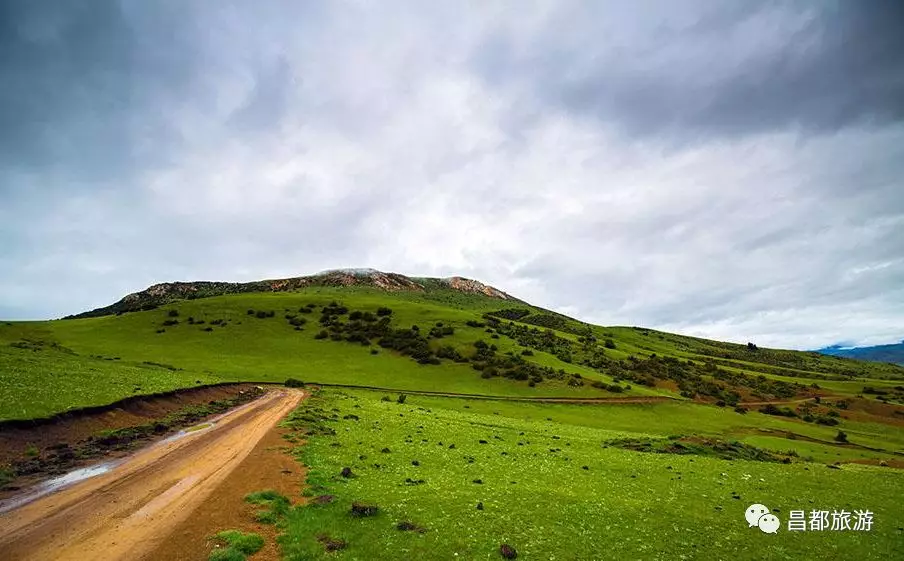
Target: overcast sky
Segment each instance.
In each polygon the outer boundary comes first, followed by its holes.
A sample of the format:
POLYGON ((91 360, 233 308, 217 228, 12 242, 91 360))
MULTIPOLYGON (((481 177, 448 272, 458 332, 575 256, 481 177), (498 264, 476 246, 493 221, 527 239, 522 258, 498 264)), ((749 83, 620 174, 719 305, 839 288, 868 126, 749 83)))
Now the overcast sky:
POLYGON ((734 341, 793 348, 898 342, 904 334, 904 4, 896 0, 786 2, 718 1, 384 2, 4 0, 0 13, 0 318, 47 319, 102 306, 154 283, 175 280, 249 280, 295 276, 337 267, 364 267, 423 276, 463 275, 486 282, 534 303, 599 324, 638 325, 734 341))

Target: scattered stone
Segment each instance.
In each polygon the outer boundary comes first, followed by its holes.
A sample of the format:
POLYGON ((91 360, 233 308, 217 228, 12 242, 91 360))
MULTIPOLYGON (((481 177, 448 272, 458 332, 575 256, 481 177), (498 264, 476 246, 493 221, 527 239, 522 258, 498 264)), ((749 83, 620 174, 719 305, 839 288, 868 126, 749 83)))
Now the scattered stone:
POLYGON ((424 533, 427 531, 426 528, 421 527, 409 521, 402 521, 397 524, 396 528, 400 531, 414 531, 420 533, 424 533))
POLYGON ((582 465, 582 469, 585 470, 589 470, 589 466, 584 465, 583 467, 582 465))
POLYGON ((483 444, 488 444, 488 441, 482 439, 478 441, 480 442, 478 443, 483 444))
POLYGON ((505 559, 517 559, 517 553, 515 549, 511 546, 507 544, 503 543, 500 547, 499 551, 501 556, 505 559))
POLYGON ((414 466, 418 466, 420 465, 418 460, 414 460, 410 463, 414 466))
POLYGON ((384 447, 381 451, 383 453, 390 453, 391 451, 388 447, 384 447))
POLYGON ((375 516, 378 512, 379 508, 375 505, 368 505, 357 502, 354 502, 351 507, 350 515, 357 517, 368 517, 375 516))
POLYGON ((350 478, 354 476, 354 475, 350 467, 345 467, 341 470, 340 475, 345 478, 350 478))
POLYGON ((484 506, 482 502, 478 502, 476 508, 478 510, 484 510, 484 506))
POLYGON ((324 494, 326 495, 320 495, 314 498, 313 501, 315 504, 322 505, 332 503, 335 499, 334 495, 324 494))
POLYGON ((452 444, 450 444, 448 448, 451 449, 455 449, 456 447, 454 443, 452 444))
POLYGON ((335 539, 326 534, 321 534, 317 536, 317 540, 324 545, 325 550, 328 552, 333 552, 341 550, 347 548, 347 542, 341 539, 335 539))
POLYGON ((482 480, 480 479, 474 479, 472 482, 476 484, 483 484, 482 480))

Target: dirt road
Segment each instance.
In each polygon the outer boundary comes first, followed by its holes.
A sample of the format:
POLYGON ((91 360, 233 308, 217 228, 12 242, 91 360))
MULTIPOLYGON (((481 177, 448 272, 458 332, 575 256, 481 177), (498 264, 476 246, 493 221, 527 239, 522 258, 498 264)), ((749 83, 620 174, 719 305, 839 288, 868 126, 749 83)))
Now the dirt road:
POLYGON ((91 478, 0 515, 0 560, 71 560, 102 559, 112 561, 120 559, 139 560, 145 558, 221 484, 255 447, 259 440, 301 400, 303 393, 297 390, 279 389, 228 413, 209 428, 188 434, 181 438, 162 442, 136 453, 108 472, 91 478))

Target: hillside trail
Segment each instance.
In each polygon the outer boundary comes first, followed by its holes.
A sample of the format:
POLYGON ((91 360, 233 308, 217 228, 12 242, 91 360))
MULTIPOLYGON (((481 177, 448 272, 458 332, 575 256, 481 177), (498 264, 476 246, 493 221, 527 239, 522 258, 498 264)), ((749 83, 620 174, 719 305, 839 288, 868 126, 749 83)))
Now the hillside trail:
POLYGON ((137 452, 106 472, 0 514, 0 559, 23 561, 104 559, 109 561, 145 559, 220 486, 276 424, 295 407, 304 396, 300 390, 276 389, 253 401, 228 412, 207 428, 188 433, 176 439, 168 439, 137 452))

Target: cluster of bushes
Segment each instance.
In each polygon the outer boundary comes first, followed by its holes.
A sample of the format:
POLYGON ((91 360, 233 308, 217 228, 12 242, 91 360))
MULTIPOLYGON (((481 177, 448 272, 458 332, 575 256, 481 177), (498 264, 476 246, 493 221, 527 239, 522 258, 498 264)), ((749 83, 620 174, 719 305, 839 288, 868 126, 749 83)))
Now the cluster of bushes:
MULTIPOLYGON (((300 331, 307 322, 307 319, 302 317, 298 317, 298 315, 294 313, 286 313, 284 317, 288 322, 289 325, 293 327, 296 331, 300 331)), ((308 313, 307 311, 302 313, 308 313)))
POLYGON ((272 310, 267 311, 261 310, 248 309, 246 313, 250 316, 253 316, 259 319, 271 318, 275 316, 275 312, 272 310))
POLYGON ((607 384, 601 381, 595 381, 591 383, 591 386, 595 388, 600 389, 614 393, 623 393, 626 389, 630 389, 630 386, 626 387, 621 386, 618 384, 607 384))
MULTIPOLYGON (((521 356, 511 352, 504 355, 497 355, 498 348, 494 345, 488 344, 482 340, 478 340, 473 344, 475 351, 471 359, 473 369, 481 372, 481 377, 487 379, 494 377, 503 377, 520 381, 528 381, 528 385, 532 387, 546 379, 554 379, 565 380, 568 376, 564 370, 555 370, 549 367, 541 366, 525 360, 521 356)), ((579 375, 575 375, 580 382, 572 385, 584 385, 579 375)))
POLYGON ((672 357, 661 357, 653 355, 645 360, 634 357, 610 365, 608 372, 617 380, 626 379, 639 384, 651 387, 655 385, 657 380, 670 380, 676 383, 682 396, 689 398, 700 396, 706 396, 733 407, 740 401, 740 395, 735 388, 747 388, 757 395, 768 397, 786 398, 796 395, 804 386, 768 379, 764 376, 753 377, 720 369, 711 362, 702 364, 691 361, 682 361, 672 357))
POLYGON ((791 418, 798 417, 798 415, 794 410, 787 407, 779 407, 775 405, 771 404, 767 404, 759 409, 760 412, 764 414, 776 416, 793 417, 791 418))
POLYGON ((506 320, 516 321, 530 315, 532 311, 525 309, 505 309, 497 311, 489 312, 486 315, 506 320))
POLYGON ((505 323, 500 321, 489 315, 487 319, 489 324, 496 332, 504 335, 518 342, 521 346, 530 348, 534 350, 547 352, 556 356, 565 362, 573 362, 574 343, 570 340, 557 335, 550 329, 542 330, 536 327, 530 327, 509 322, 505 323))

